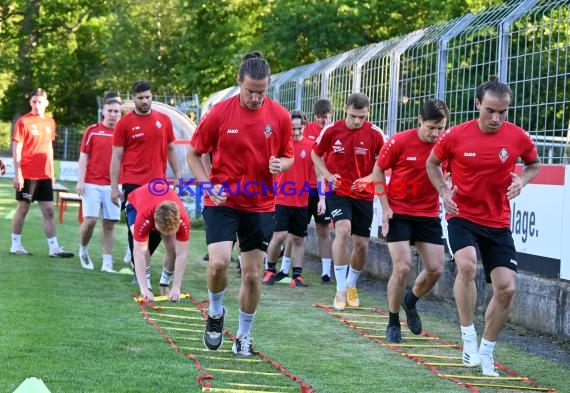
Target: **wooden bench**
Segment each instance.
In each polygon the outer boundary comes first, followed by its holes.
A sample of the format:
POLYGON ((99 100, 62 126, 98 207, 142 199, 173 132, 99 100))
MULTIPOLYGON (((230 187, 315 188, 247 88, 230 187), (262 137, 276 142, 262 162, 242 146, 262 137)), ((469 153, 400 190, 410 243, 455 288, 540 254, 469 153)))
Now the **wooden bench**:
POLYGON ((70 190, 61 184, 57 183, 55 183, 53 187, 53 192, 57 193, 56 194, 56 206, 59 206, 60 202, 60 194, 63 192, 68 193, 69 191, 70 190))
POLYGON ((68 202, 79 202, 78 211, 78 219, 79 223, 83 223, 82 206, 82 198, 78 194, 65 192, 61 192, 59 195, 60 202, 59 211, 59 222, 63 224, 64 215, 68 202))

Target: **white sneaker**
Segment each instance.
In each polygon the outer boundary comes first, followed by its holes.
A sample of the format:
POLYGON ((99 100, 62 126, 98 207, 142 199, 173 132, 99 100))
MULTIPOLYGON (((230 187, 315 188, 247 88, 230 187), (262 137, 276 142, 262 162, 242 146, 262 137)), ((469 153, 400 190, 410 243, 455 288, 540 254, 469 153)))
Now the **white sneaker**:
POLYGON ((88 270, 93 270, 94 268, 94 266, 88 254, 86 253, 84 254, 80 254, 80 257, 81 267, 88 270))
POLYGON ((50 249, 49 253, 49 257, 54 258, 71 258, 75 256, 75 254, 64 250, 63 247, 60 247, 56 248, 50 249))
POLYGON ((481 360, 478 349, 476 341, 465 340, 463 343, 463 364, 467 367, 475 367, 481 365, 481 360))
POLYGON ((101 269, 102 272, 115 273, 117 273, 118 272, 113 269, 113 265, 112 262, 103 262, 101 269))
POLYGON ((15 245, 11 246, 10 250, 10 254, 21 255, 26 255, 28 256, 33 255, 25 249, 20 243, 19 245, 15 245))
POLYGON ((480 362, 483 376, 495 377, 499 377, 499 373, 496 371, 495 366, 495 362, 492 354, 480 354, 480 362))

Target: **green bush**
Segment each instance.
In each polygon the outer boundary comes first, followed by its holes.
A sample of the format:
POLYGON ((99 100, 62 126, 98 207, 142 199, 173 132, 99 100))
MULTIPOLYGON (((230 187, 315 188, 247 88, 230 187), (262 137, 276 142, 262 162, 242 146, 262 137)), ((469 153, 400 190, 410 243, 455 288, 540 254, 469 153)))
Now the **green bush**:
POLYGON ((9 122, 4 121, 0 121, 0 150, 4 150, 6 151, 10 149, 11 137, 11 123, 9 122))

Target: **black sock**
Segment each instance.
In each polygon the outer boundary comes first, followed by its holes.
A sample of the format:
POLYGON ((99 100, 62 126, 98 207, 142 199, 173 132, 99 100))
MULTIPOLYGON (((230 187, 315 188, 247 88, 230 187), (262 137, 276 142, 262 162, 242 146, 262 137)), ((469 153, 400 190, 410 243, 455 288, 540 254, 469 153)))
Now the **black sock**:
POLYGON ((294 279, 301 276, 302 272, 302 267, 293 267, 292 270, 292 278, 294 279))
POLYGON ((416 304, 419 299, 419 298, 414 295, 412 290, 410 289, 408 289, 408 290, 406 293, 404 301, 405 301, 407 307, 411 309, 415 308, 416 304))
POLYGON ((399 313, 395 313, 389 312, 389 321, 388 326, 400 326, 400 324, 399 313))
POLYGON ((271 272, 276 273, 276 264, 278 263, 274 262, 275 263, 268 262, 267 265, 267 271, 271 272))

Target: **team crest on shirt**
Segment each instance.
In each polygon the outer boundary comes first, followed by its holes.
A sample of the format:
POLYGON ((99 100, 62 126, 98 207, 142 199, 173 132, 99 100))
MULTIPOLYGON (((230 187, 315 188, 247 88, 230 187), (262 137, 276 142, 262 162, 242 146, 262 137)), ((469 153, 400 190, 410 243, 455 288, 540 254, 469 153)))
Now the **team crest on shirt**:
POLYGON ((307 151, 306 153, 305 149, 303 149, 300 154, 301 159, 302 158, 305 158, 307 155, 307 151))
POLYGON ((159 130, 162 126, 162 125, 160 121, 158 119, 155 123, 155 125, 159 130))
POLYGON ((507 150, 503 147, 499 153, 499 158, 501 162, 501 163, 505 163, 509 157, 509 154, 507 150))
POLYGON ((263 131, 267 139, 268 138, 269 138, 273 132, 272 126, 268 124, 264 127, 263 131))

